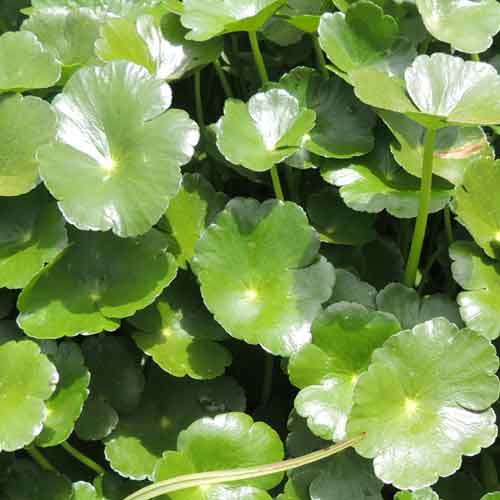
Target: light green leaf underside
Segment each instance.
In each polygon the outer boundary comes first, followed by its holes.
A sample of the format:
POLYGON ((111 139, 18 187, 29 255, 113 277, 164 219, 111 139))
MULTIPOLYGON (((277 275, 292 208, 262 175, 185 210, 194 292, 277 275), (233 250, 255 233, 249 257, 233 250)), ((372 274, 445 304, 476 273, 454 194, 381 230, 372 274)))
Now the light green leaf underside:
POLYGON ((178 190, 181 178, 180 167, 190 160, 199 137, 198 127, 184 111, 168 109, 171 103, 171 91, 168 85, 150 76, 146 69, 131 63, 120 61, 81 69, 70 78, 63 91, 53 101, 59 122, 56 142, 39 150, 40 173, 48 189, 57 200, 66 219, 80 229, 105 231, 112 229, 114 233, 124 237, 136 236, 147 232, 159 219, 178 190))
POLYGON ((49 103, 33 96, 10 95, 0 98, 0 135, 3 139, 0 143, 0 196, 17 196, 31 191, 40 181, 38 171, 38 163, 36 159, 36 152, 39 147, 50 142, 55 138, 56 126, 56 116, 49 103))
POLYGON ((307 201, 307 212, 312 225, 316 228, 320 235, 322 242, 328 243, 348 245, 361 245, 375 239, 376 233, 374 228, 375 220, 374 215, 370 214, 355 212, 349 209, 342 200, 337 190, 331 187, 326 187, 319 192, 310 196, 307 201))
MULTIPOLYGON (((330 160, 322 162, 321 174, 326 181, 340 187, 340 194, 347 206, 354 210, 373 213, 378 213, 386 209, 391 215, 400 218, 412 218, 417 216, 419 207, 420 185, 420 180, 404 171, 395 161, 389 148, 387 137, 379 134, 375 149, 371 154, 359 159, 346 161, 330 160)), ((441 210, 448 202, 452 193, 452 186, 438 178, 434 178, 430 209, 431 213, 441 210)))
POLYGON ((222 377, 209 381, 195 381, 188 378, 178 379, 167 375, 157 367, 148 373, 146 388, 137 410, 128 415, 122 415, 116 429, 106 441, 105 453, 111 467, 121 475, 135 479, 152 478, 156 464, 166 450, 176 450, 177 434, 199 418, 234 411, 243 411, 245 407, 245 398, 242 390, 233 378, 222 377), (160 399, 157 394, 163 394, 160 399))
MULTIPOLYGON (((450 126, 437 131, 436 140, 433 157, 433 173, 446 179, 454 185, 462 184, 464 175, 467 169, 474 169, 478 163, 486 159, 491 159, 495 156, 484 131, 479 127, 462 127, 450 126)), ((379 110, 379 114, 394 135, 397 142, 391 144, 391 151, 396 161, 409 173, 421 178, 424 147, 425 128, 401 114, 389 111, 379 110)))
POLYGON ((53 393, 59 378, 58 373, 55 367, 40 350, 37 344, 31 341, 10 341, 0 345, 0 385, 2 389, 2 411, 0 415, 0 451, 15 451, 31 443, 42 430, 43 424, 47 417, 48 413, 45 403, 53 393))
POLYGON ((169 81, 176 80, 197 68, 207 65, 218 58, 222 50, 222 39, 215 39, 202 43, 185 40, 184 36, 187 31, 181 24, 178 16, 171 14, 162 17, 161 24, 152 16, 140 16, 135 23, 123 18, 111 19, 102 30, 102 35, 96 44, 96 53, 103 61, 126 60, 146 67, 156 78, 169 81))
POLYGON ((187 40, 204 41, 219 35, 239 31, 258 31, 265 23, 281 6, 285 4, 286 0, 235 0, 185 0, 183 4, 183 13, 180 20, 184 26, 191 30, 186 36, 187 40))
POLYGON ((11 91, 22 91, 30 89, 39 89, 51 87, 58 81, 61 75, 61 69, 59 64, 52 55, 40 42, 35 35, 29 32, 7 32, 0 36, 0 66, 2 70, 0 74, 0 93, 11 91))
POLYGON ((193 268, 201 284, 201 290, 205 303, 216 319, 230 335, 252 344, 259 344, 272 353, 288 356, 310 341, 310 326, 322 303, 329 298, 334 281, 334 269, 322 258, 318 258, 319 240, 317 233, 308 223, 306 215, 300 207, 290 202, 267 201, 262 204, 252 199, 237 198, 232 200, 199 240, 193 262, 193 268))
POLYGON ((500 184, 500 161, 486 160, 467 170, 462 185, 456 187, 453 209, 457 216, 457 220, 465 226, 476 242, 486 253, 489 257, 496 258, 500 257, 500 200, 494 193, 493 187, 500 184))
POLYGON ((0 287, 15 289, 23 288, 35 275, 43 269, 44 265, 54 260, 67 244, 67 237, 63 219, 56 206, 41 188, 31 193, 17 197, 0 197, 0 213, 10 215, 0 218, 0 287))
POLYGON ((161 233, 154 229, 145 235, 137 238, 121 239, 109 233, 89 233, 73 231, 70 238, 71 244, 53 263, 42 270, 22 292, 18 302, 19 324, 28 335, 38 338, 48 339, 117 330, 121 319, 131 315, 150 304, 174 278, 177 270, 173 256, 167 253, 168 239, 161 233))
MULTIPOLYGON (((284 454, 283 445, 277 433, 269 426, 262 422, 254 422, 251 416, 242 413, 225 413, 212 418, 207 417, 196 421, 180 433, 177 442, 177 451, 167 451, 155 466, 154 481, 166 480, 187 473, 198 473, 219 470, 249 467, 264 464, 274 463, 283 460, 284 454)), ((283 474, 274 474, 261 478, 213 486, 194 488, 169 494, 172 500, 209 500, 217 498, 227 500, 233 499, 252 500, 268 498, 261 490, 269 490, 281 482, 283 474)))
POLYGON ((203 304, 195 278, 186 272, 177 277, 155 304, 135 315, 130 321, 137 330, 133 332, 132 336, 138 347, 151 357, 163 369, 172 375, 179 377, 188 376, 195 379, 210 379, 222 375, 232 359, 229 351, 216 341, 223 340, 227 337, 224 331, 214 320, 203 304))
POLYGON ((384 482, 393 484, 400 489, 417 489, 435 483, 439 477, 451 475, 461 466, 462 455, 477 455, 483 447, 489 447, 496 437, 495 412, 488 407, 499 397, 499 382, 495 374, 499 364, 495 349, 489 341, 469 330, 461 330, 444 318, 437 318, 393 336, 379 349, 374 352, 369 370, 360 377, 354 393, 354 404, 348 422, 348 434, 353 436, 367 431, 365 439, 355 447, 362 456, 374 459, 375 472, 384 482))
POLYGON ((35 442, 37 446, 46 447, 58 445, 67 440, 73 431, 75 423, 81 413, 85 401, 89 393, 88 388, 90 380, 90 374, 84 363, 84 359, 78 344, 69 341, 63 342, 58 345, 52 341, 48 341, 41 344, 42 350, 55 366, 59 374, 59 380, 56 391, 46 403, 48 414, 42 433, 38 436, 35 442))
POLYGON ((258 172, 268 170, 297 152, 303 144, 315 123, 315 112, 301 107, 298 99, 281 89, 272 89, 256 94, 246 103, 236 99, 227 99, 224 106, 224 114, 216 124, 217 147, 226 159, 230 162, 258 172))
POLYGON ((472 242, 457 242, 450 249, 450 255, 453 262, 452 271, 455 281, 461 286, 464 291, 460 292, 457 298, 461 315, 466 325, 492 341, 500 336, 500 263, 489 258, 472 242))
POLYGON ((346 437, 346 425, 352 402, 352 395, 359 377, 369 366, 372 352, 379 347, 392 335, 401 330, 400 324, 395 317, 390 314, 369 310, 359 304, 342 302, 330 306, 317 317, 312 326, 312 344, 307 345, 291 357, 288 369, 292 383, 301 389, 295 401, 295 408, 300 415, 308 419, 308 425, 313 433, 326 440, 340 441, 346 437))
POLYGON ((459 0, 416 0, 416 4, 428 31, 439 40, 449 43, 458 51, 469 53, 482 53, 492 45, 494 35, 500 30, 500 4, 495 0, 484 0, 463 2, 459 0))

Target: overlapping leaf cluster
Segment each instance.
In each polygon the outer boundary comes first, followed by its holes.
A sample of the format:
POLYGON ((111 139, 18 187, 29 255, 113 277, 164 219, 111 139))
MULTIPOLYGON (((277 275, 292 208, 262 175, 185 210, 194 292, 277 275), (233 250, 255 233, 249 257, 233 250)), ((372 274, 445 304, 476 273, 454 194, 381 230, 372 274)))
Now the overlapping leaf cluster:
POLYGON ((500 497, 496 412, 500 393, 496 344, 500 331, 500 93, 499 57, 500 5, 496 0, 39 0, 7 0, 0 7, 0 496, 1 500, 103 500, 152 498, 185 474, 196 479, 185 489, 167 490, 170 500, 493 500, 500 497), (283 474, 258 475, 253 468, 304 455, 351 438, 355 449, 283 474), (234 469, 248 470, 243 480, 234 469))

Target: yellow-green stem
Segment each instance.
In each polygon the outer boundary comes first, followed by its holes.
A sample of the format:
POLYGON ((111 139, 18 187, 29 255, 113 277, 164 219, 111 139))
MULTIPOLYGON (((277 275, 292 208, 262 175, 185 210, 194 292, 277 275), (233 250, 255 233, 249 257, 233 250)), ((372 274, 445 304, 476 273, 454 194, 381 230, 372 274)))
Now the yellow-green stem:
POLYGON ((69 454, 84 465, 95 472, 99 475, 103 474, 106 472, 104 468, 78 450, 72 446, 66 441, 61 444, 61 447, 69 454))
POLYGON ((44 470, 52 472, 58 472, 56 468, 52 464, 39 450, 36 446, 32 445, 26 448, 27 452, 36 463, 44 470))
POLYGON ((127 497, 125 500, 149 500, 157 497, 161 495, 190 488, 247 480, 295 469, 310 464, 328 457, 355 445, 363 439, 365 435, 362 435, 322 450, 317 451, 297 458, 291 459, 276 463, 247 468, 235 469, 223 471, 206 472, 197 474, 190 474, 160 482, 144 488, 127 497))
POLYGON ((479 54, 475 53, 476 54, 471 54, 471 60, 478 62, 480 62, 480 58, 479 54))
POLYGON ((451 215, 450 210, 448 206, 446 206, 444 210, 444 218, 445 230, 447 238, 449 245, 451 245, 452 244, 454 240, 452 224, 451 219, 451 215))
POLYGON ((224 91, 226 98, 230 98, 234 97, 234 94, 228 80, 226 75, 221 65, 219 60, 215 60, 217 61, 214 61, 214 66, 219 79, 224 91))
POLYGON ((201 70, 197 70, 194 75, 194 84, 195 100, 196 118, 202 134, 203 135, 205 131, 205 124, 204 119, 203 106, 201 94, 201 70))
POLYGON ((416 222, 409 256, 405 273, 404 281, 405 285, 411 288, 415 286, 416 277, 426 232, 430 206, 432 190, 433 159, 435 140, 437 131, 433 129, 427 129, 424 146, 424 154, 422 168, 422 174, 419 204, 419 210, 416 222))

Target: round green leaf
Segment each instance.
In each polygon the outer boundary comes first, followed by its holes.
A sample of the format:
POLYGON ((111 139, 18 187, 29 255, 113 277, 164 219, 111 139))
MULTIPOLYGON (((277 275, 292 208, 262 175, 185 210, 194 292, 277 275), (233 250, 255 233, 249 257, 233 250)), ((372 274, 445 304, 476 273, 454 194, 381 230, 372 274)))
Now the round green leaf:
POLYGON ((457 215, 457 220, 465 226, 476 242, 485 252, 490 257, 495 258, 499 257, 500 241, 500 201, 493 188, 500 182, 500 161, 486 160, 467 170, 462 185, 456 187, 453 209, 457 215))
POLYGON ((367 68, 371 72, 382 75, 393 85, 397 85, 397 81, 402 75, 404 70, 416 55, 415 48, 406 40, 401 38, 397 21, 392 17, 385 14, 381 7, 369 1, 361 0, 348 7, 347 12, 326 13, 322 15, 319 27, 319 39, 321 46, 329 58, 339 70, 347 74, 347 79, 352 79, 357 72, 367 68))
POLYGON ((100 67, 85 67, 72 76, 61 93, 52 101, 59 118, 57 142, 39 149, 40 173, 49 190, 59 202, 59 206, 66 219, 80 229, 105 231, 111 229, 120 236, 126 237, 144 234, 157 222, 178 190, 181 178, 179 167, 190 160, 199 137, 198 127, 184 111, 172 109, 167 111, 171 103, 171 91, 168 85, 151 77, 145 68, 119 60, 100 67))
POLYGON ((489 493, 485 495, 480 499, 482 500, 500 500, 500 492, 492 492, 494 493, 489 493))
MULTIPOLYGON (((280 437, 273 429, 263 422, 254 423, 252 417, 243 413, 225 413, 212 418, 203 418, 196 421, 178 435, 177 452, 167 451, 157 464, 154 474, 154 481, 166 480, 189 472, 194 473, 218 470, 250 467, 278 462, 284 459, 284 449, 280 437)), ((170 493, 171 500, 195 500, 229 499, 257 500, 269 498, 261 495, 261 490, 269 490, 281 482, 283 475, 279 473, 255 479, 213 486, 206 486, 170 493)))
POLYGON ((443 294, 437 294, 420 297, 416 291, 398 283, 391 283, 378 293, 376 300, 378 309, 392 314, 397 318, 404 329, 410 329, 419 324, 437 317, 444 317, 461 328, 463 325, 456 302, 443 294))
MULTIPOLYGON (((385 210, 395 217, 402 218, 413 218, 417 216, 419 208, 420 188, 420 180, 404 171, 394 160, 385 137, 380 136, 373 152, 362 158, 352 161, 338 161, 332 160, 322 163, 321 174, 326 181, 340 187, 340 194, 347 206, 354 210, 373 213, 378 213, 385 210)), ((433 184, 430 209, 431 213, 439 211, 448 203, 452 193, 451 186, 445 181, 435 178, 433 184)))
POLYGON ((319 26, 320 17, 328 8, 328 3, 323 0, 288 0, 287 4, 278 12, 279 15, 284 17, 289 24, 301 31, 312 34, 316 34, 319 26))
POLYGON ((173 241, 171 251, 176 257, 179 266, 185 268, 194 255, 196 244, 205 228, 212 222, 219 211, 223 209, 227 201, 227 197, 222 193, 216 192, 210 183, 199 174, 184 174, 181 189, 171 201, 164 216, 160 222, 160 227, 168 232, 173 241))
POLYGON ((242 339, 251 344, 259 344, 272 353, 288 356, 310 341, 310 326, 322 303, 329 299, 334 281, 334 268, 323 258, 318 258, 319 239, 302 209, 293 203, 270 200, 261 204, 255 200, 238 198, 232 200, 217 218, 215 223, 209 226, 198 243, 193 261, 193 267, 199 279, 205 303, 216 319, 232 337, 242 339))
POLYGON ((484 0, 464 2, 460 0, 441 0, 437 2, 433 0, 416 0, 416 4, 428 31, 437 39, 449 43, 458 51, 469 53, 480 53, 488 49, 492 44, 494 35, 500 30, 500 4, 495 0, 484 0))
POLYGON ((375 300, 378 291, 371 285, 363 281, 356 275, 344 269, 336 269, 336 279, 332 294, 327 304, 333 304, 339 302, 354 302, 362 305, 371 309, 376 309, 375 300))
POLYGON ((217 342, 226 338, 225 332, 214 320, 203 304, 195 278, 187 273, 181 273, 155 304, 135 315, 130 321, 137 329, 132 335, 136 344, 162 368, 169 373, 178 377, 188 376, 195 379, 210 379, 222 375, 232 359, 229 351, 217 342))
POLYGON ((84 65, 94 57, 94 44, 99 35, 99 21, 93 12, 86 8, 47 7, 36 10, 31 15, 22 25, 21 29, 34 33, 46 49, 65 67, 84 65))
POLYGON ((135 479, 152 478, 154 469, 163 452, 176 449, 177 434, 199 418, 232 411, 243 411, 245 406, 245 398, 242 390, 233 378, 223 377, 208 381, 197 381, 186 378, 180 379, 169 376, 159 369, 153 369, 148 376, 146 388, 138 408, 132 414, 121 417, 117 428, 106 441, 105 454, 112 468, 121 475, 135 479))
POLYGON ((301 107, 310 109, 316 113, 316 123, 314 127, 305 138, 303 146, 311 153, 325 157, 333 157, 340 158, 364 155, 374 148, 374 138, 372 130, 376 121, 373 112, 356 98, 350 86, 339 77, 331 76, 327 79, 323 78, 320 73, 310 68, 298 67, 283 76, 278 83, 272 85, 283 89, 298 100, 301 107))
POLYGON ((270 90, 256 94, 246 103, 236 99, 227 99, 224 108, 224 114, 216 124, 217 147, 228 161, 257 172, 269 170, 275 165, 296 153, 307 140, 307 134, 313 129, 315 122, 315 112, 309 109, 302 109, 298 100, 283 89, 270 89, 270 90))
POLYGON ((55 138, 56 126, 56 117, 49 103, 33 96, 23 97, 19 95, 10 95, 0 98, 0 134, 2 138, 0 145, 0 196, 17 196, 29 192, 39 183, 38 164, 35 154, 39 147, 50 142, 55 138))
POLYGON ((73 490, 72 495, 70 500, 102 500, 102 498, 96 491, 92 484, 81 481, 73 484, 73 490))
POLYGON ((52 55, 40 42, 32 32, 7 32, 0 36, 0 66, 2 70, 0 76, 0 93, 11 91, 21 91, 32 89, 48 88, 54 85, 59 79, 61 75, 61 69, 59 64, 52 55))
POLYGON ((239 0, 184 0, 183 5, 183 13, 180 20, 184 26, 191 30, 186 36, 187 40, 204 41, 219 35, 239 31, 256 31, 261 28, 270 17, 284 4, 287 0, 247 0, 243 3, 239 0))
POLYGON ((79 346, 72 342, 66 341, 58 345, 52 341, 46 341, 42 346, 43 351, 55 366, 59 374, 59 380, 56 391, 46 403, 48 414, 42 433, 36 438, 35 445, 43 447, 55 446, 67 440, 73 431, 75 423, 81 413, 85 401, 89 393, 88 388, 90 380, 90 373, 84 364, 84 360, 79 346))
POLYGON ((22 448, 32 442, 36 436, 40 434, 48 414, 45 402, 50 398, 54 391, 59 378, 57 370, 54 366, 40 350, 37 344, 31 341, 11 341, 0 345, 0 385, 2 389, 2 410, 0 414, 0 451, 14 451, 22 448))
POLYGON ((401 330, 400 324, 395 317, 387 313, 368 310, 364 306, 353 303, 341 302, 330 306, 317 317, 312 326, 312 344, 308 344, 290 358, 288 369, 291 382, 301 389, 295 401, 295 407, 299 415, 308 419, 308 425, 313 433, 326 440, 340 441, 345 438, 347 418, 352 405, 352 395, 359 377, 368 367, 373 351, 380 346, 392 335, 401 330))
MULTIPOLYGON (((465 172, 469 169, 474 169, 478 163, 485 159, 493 159, 494 153, 485 133, 480 127, 460 127, 450 126, 437 131, 433 159, 433 172, 457 186, 462 184, 465 172)), ((395 159, 406 171, 415 176, 421 177, 424 150, 425 128, 402 114, 384 110, 379 110, 379 114, 396 138, 398 144, 391 144, 391 151, 395 159)))
POLYGON ((468 327, 478 332, 488 339, 492 340, 500 337, 500 264, 490 259, 475 245, 469 242, 457 242, 450 249, 450 256, 453 261, 452 270, 454 279, 465 291, 459 293, 457 300, 460 307, 460 314, 468 327))
POLYGON ((67 237, 63 219, 54 203, 49 201, 47 194, 43 190, 39 189, 28 194, 18 197, 6 198, 0 197, 0 212, 9 215, 0 219, 0 286, 13 289, 22 288, 48 263, 54 260, 67 244, 67 237))
POLYGON ((130 61, 145 67, 158 79, 170 81, 181 78, 187 73, 197 68, 207 65, 218 58, 223 48, 221 38, 202 43, 185 40, 184 36, 187 32, 181 24, 178 16, 169 13, 161 19, 161 24, 152 16, 148 15, 139 17, 135 24, 124 18, 111 19, 102 29, 101 37, 96 43, 96 53, 103 61, 124 60, 130 61))
POLYGON ((81 440, 92 441, 96 441, 101 440, 110 435, 117 425, 119 420, 119 416, 115 409, 105 400, 100 398, 97 394, 95 398, 92 392, 84 404, 80 417, 75 424, 75 431, 77 435, 81 440))
POLYGON ((425 488, 415 491, 406 491, 397 493, 394 500, 439 500, 439 496, 430 488, 425 488))
POLYGON ((354 392, 354 402, 348 423, 348 433, 352 436, 367 432, 365 437, 355 448, 363 456, 374 459, 375 472, 380 479, 402 489, 418 489, 434 483, 441 476, 449 476, 460 468, 462 455, 474 455, 493 443, 497 434, 494 411, 488 407, 499 397, 499 382, 495 374, 499 364, 494 346, 484 338, 469 330, 461 330, 443 318, 437 318, 391 337, 384 346, 373 353, 371 366, 360 378, 354 392))
POLYGON ((159 6, 161 0, 31 0, 32 7, 37 10, 39 9, 53 7, 68 7, 72 8, 79 7, 86 8, 92 11, 98 18, 103 19, 118 17, 127 17, 134 19, 143 14, 154 12, 155 8, 159 6))
POLYGON ((375 239, 376 235, 374 227, 375 219, 374 215, 358 213, 351 210, 344 204, 336 189, 328 187, 310 196, 307 202, 307 212, 312 224, 320 234, 322 242, 347 245, 360 245, 375 239))
POLYGON ((163 234, 154 229, 141 237, 130 239, 121 239, 109 233, 100 233, 71 231, 71 245, 53 263, 42 270, 21 293, 18 303, 19 314, 18 323, 29 336, 46 339, 117 330, 120 320, 149 305, 174 278, 177 271, 173 256, 166 252, 168 241, 163 234))
POLYGON ((41 469, 38 465, 30 461, 22 459, 19 459, 14 462, 6 482, 2 487, 2 498, 6 500, 70 500, 72 493, 72 486, 66 477, 58 473, 41 469))

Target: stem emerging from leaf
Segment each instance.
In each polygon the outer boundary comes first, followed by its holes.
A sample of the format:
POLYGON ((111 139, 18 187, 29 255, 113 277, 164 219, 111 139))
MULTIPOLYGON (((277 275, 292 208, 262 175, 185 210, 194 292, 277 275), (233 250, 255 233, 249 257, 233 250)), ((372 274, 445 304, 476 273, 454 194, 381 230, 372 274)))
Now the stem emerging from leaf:
POLYGON ((72 446, 66 441, 61 444, 61 447, 69 454, 84 465, 95 472, 99 475, 103 474, 106 472, 104 468, 78 450, 72 446))
POLYGON ((53 466, 51 462, 42 454, 36 446, 33 445, 26 447, 26 451, 37 464, 44 470, 52 472, 58 473, 57 469, 53 466))
POLYGON ((419 206, 419 211, 415 226, 410 252, 405 273, 404 282, 406 286, 411 288, 415 286, 416 277, 419 264, 425 236, 431 199, 432 189, 433 159, 434 148, 437 131, 428 127, 425 138, 424 151, 419 206))
POLYGON ((363 439, 365 435, 361 435, 328 448, 321 450, 296 458, 272 464, 246 468, 190 474, 160 482, 144 488, 127 497, 125 500, 149 500, 161 495, 185 489, 251 479, 295 469, 315 462, 331 456, 355 445, 363 439))

